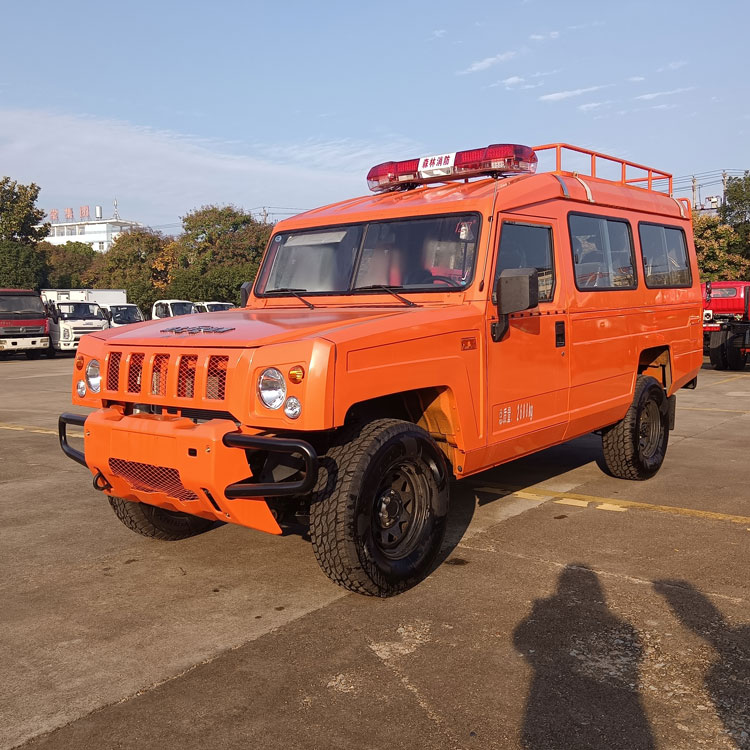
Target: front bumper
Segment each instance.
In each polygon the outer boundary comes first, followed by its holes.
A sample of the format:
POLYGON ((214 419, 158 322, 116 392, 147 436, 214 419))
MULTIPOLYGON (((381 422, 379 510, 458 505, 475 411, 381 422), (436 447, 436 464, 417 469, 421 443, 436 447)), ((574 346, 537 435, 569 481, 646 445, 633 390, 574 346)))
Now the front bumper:
POLYGON ((304 494, 312 490, 317 478, 318 464, 316 451, 305 441, 240 432, 233 421, 217 419, 198 424, 187 418, 146 414, 127 416, 112 408, 97 411, 88 415, 62 414, 59 419, 59 435, 61 448, 68 457, 89 468, 94 476, 94 486, 107 494, 172 510, 279 534, 281 530, 266 502, 265 498, 304 494), (246 450, 299 455, 305 467, 302 480, 268 483, 254 482, 248 463, 246 450), (84 427, 84 451, 77 450, 67 442, 67 424, 84 427))
POLYGON ((41 336, 37 337, 9 338, 0 338, 0 351, 18 351, 41 350, 47 349, 49 345, 49 338, 46 336, 41 336))

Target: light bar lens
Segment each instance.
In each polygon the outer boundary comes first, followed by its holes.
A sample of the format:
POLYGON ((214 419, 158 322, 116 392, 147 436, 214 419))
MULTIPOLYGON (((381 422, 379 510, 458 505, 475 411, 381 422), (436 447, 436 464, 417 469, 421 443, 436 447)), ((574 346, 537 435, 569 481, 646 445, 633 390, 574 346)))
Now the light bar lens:
POLYGON ((391 161, 374 166, 367 175, 368 188, 374 192, 379 192, 431 182, 464 178, 495 173, 535 173, 537 165, 537 156, 531 147, 515 144, 494 144, 484 148, 473 149, 435 157, 426 157, 397 162, 391 161))

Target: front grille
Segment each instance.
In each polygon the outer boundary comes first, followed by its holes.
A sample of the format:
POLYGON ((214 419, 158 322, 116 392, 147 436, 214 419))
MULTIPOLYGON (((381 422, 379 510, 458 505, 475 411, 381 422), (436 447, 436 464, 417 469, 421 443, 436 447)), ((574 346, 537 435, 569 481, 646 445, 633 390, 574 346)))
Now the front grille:
POLYGON ((198 495, 183 486, 178 470, 166 467, 114 458, 109 458, 110 471, 116 476, 126 480, 134 489, 146 492, 160 492, 178 500, 187 501, 198 500, 198 495))
POLYGON ((94 332, 98 332, 102 329, 95 327, 73 327, 72 331, 74 335, 79 336, 90 333, 94 332))
MULTIPOLYGON (((138 394, 141 399, 148 401, 148 397, 195 399, 200 401, 221 402, 227 399, 231 355, 153 353, 141 351, 130 353, 118 350, 109 352, 105 382, 107 393, 138 394)), ((210 409, 213 404, 206 404, 210 409)))
POLYGON ((128 369, 128 378, 127 391, 130 393, 140 393, 141 389, 144 354, 140 353, 136 353, 131 356, 128 369))
POLYGON ((177 396, 184 398, 192 398, 194 395, 197 360, 197 355, 184 355, 180 357, 180 362, 178 372, 177 396))
POLYGON ((44 332, 44 326, 5 326, 0 329, 5 336, 33 336, 42 335, 44 332))
POLYGON ((225 396, 227 370, 229 358, 226 356, 211 356, 209 360, 207 375, 206 398, 214 400, 224 400, 225 396))
POLYGON ((168 367, 170 355, 166 354, 157 354, 154 359, 151 381, 151 395, 166 396, 166 386, 168 367))
POLYGON ((106 387, 110 391, 118 391, 119 377, 121 358, 121 352, 117 351, 110 354, 108 363, 106 387))

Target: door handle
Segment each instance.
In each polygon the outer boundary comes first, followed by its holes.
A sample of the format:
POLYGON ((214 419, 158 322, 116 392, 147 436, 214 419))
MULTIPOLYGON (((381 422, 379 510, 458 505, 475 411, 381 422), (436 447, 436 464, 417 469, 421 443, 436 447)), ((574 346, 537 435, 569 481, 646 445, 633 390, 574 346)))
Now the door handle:
POLYGON ((555 344, 556 348, 564 347, 566 345, 565 322, 563 321, 557 321, 555 324, 555 344))

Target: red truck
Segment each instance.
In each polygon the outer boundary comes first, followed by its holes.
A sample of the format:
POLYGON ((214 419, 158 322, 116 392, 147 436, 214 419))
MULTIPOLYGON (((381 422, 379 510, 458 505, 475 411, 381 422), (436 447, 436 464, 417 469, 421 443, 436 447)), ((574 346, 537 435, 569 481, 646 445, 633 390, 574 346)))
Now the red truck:
POLYGON ((717 370, 741 370, 745 367, 750 349, 750 317, 748 307, 750 303, 750 281, 710 281, 701 285, 703 300, 703 319, 704 349, 709 355, 711 363, 717 370))
POLYGON ((25 352, 27 357, 31 359, 36 358, 49 347, 49 322, 39 293, 31 290, 17 289, 0 289, 0 355, 9 352, 25 352))

